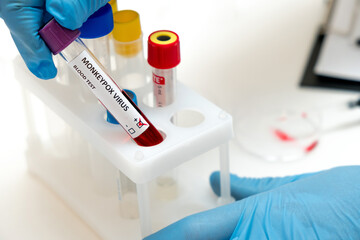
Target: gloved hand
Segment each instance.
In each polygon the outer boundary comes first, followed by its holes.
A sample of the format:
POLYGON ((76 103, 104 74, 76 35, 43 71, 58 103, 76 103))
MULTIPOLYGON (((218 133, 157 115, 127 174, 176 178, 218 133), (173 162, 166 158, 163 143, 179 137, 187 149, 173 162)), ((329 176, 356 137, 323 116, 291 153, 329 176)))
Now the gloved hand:
POLYGON ((57 71, 53 62, 51 53, 39 35, 38 30, 53 17, 63 26, 70 29, 74 29, 79 28, 88 17, 101 7, 106 4, 108 0, 0 0, 0 17, 4 20, 19 51, 30 71, 39 78, 46 79, 55 78, 57 71))
MULTIPOLYGON (((234 203, 190 216, 179 221, 144 239, 147 240, 160 240, 164 239, 181 240, 185 239, 198 240, 253 239, 257 240, 266 239, 360 239, 360 166, 339 167, 321 172, 281 178, 265 178, 261 179, 241 178, 231 175, 231 188, 232 194, 238 201, 234 203)), ((214 192, 219 194, 219 172, 212 174, 210 179, 214 192)))

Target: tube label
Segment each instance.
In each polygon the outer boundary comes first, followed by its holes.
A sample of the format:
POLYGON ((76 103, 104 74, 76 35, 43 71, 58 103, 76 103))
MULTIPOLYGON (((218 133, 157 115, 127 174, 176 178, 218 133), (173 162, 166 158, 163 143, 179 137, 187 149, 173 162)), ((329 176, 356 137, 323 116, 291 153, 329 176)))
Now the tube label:
POLYGON ((174 101, 175 89, 175 68, 169 69, 158 69, 154 68, 152 73, 153 79, 153 88, 155 100, 155 106, 158 107, 162 107, 166 106, 170 104, 174 101))
POLYGON ((142 116, 124 95, 122 91, 110 77, 105 72, 99 65, 100 65, 86 50, 69 62, 69 66, 73 71, 90 89, 100 101, 111 113, 132 138, 135 138, 142 134, 149 126, 146 120, 142 116))
POLYGON ((154 90, 155 100, 155 104, 157 107, 161 107, 166 106, 166 100, 165 81, 165 77, 156 75, 157 74, 153 73, 154 90))

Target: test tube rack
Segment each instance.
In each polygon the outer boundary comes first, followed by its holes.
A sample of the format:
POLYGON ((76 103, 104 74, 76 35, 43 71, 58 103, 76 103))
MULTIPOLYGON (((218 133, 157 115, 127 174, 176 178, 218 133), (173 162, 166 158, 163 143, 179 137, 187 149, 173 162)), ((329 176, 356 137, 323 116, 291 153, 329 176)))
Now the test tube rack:
MULTIPOLYGON (((31 92, 75 130, 93 147, 104 156, 111 165, 122 172, 136 184, 137 190, 141 236, 146 236, 152 233, 149 199, 148 182, 193 158, 214 148, 219 147, 220 153, 220 163, 221 195, 218 201, 224 204, 232 201, 230 191, 228 141, 233 137, 232 117, 227 113, 203 97, 179 82, 177 86, 177 92, 176 101, 167 107, 155 108, 146 105, 143 100, 151 94, 152 88, 151 82, 141 88, 134 90, 137 95, 139 107, 150 120, 165 136, 165 140, 159 145, 152 147, 141 147, 134 143, 120 126, 105 122, 105 110, 99 103, 85 103, 79 100, 76 84, 71 85, 71 81, 79 81, 71 78, 69 86, 64 86, 53 80, 42 80, 35 77, 29 72, 19 56, 14 60, 15 76, 25 90, 31 92), (195 126, 186 128, 174 125, 171 120, 176 113, 183 110, 193 110, 203 115, 203 121, 195 126)), ((120 239, 117 230, 122 222, 108 219, 100 213, 115 203, 90 194, 86 187, 92 183, 86 181, 79 183, 71 180, 69 176, 76 167, 69 161, 62 171, 57 167, 61 162, 53 163, 49 155, 40 154, 41 147, 29 129, 30 133, 27 155, 30 171, 36 175, 53 189, 68 205, 104 239, 120 239), (82 186, 75 190, 71 189, 74 184, 82 186), (36 146, 35 150, 31 150, 31 146, 36 146), (51 167, 57 169, 50 171, 51 167)), ((122 239, 129 239, 124 234, 122 239)), ((35 119, 28 119, 31 123, 35 119)))

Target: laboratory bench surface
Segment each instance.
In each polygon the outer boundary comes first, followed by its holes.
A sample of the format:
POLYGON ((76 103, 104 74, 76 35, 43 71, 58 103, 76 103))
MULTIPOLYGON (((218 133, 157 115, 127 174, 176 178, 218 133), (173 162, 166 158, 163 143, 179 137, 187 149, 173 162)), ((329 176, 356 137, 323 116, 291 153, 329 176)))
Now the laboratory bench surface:
MULTIPOLYGON (((343 103, 358 96, 358 92, 298 87, 314 40, 324 13, 324 0, 270 1, 266 0, 222 1, 221 5, 211 1, 183 1, 175 3, 169 3, 157 0, 151 1, 119 2, 120 9, 134 9, 140 13, 144 39, 154 30, 167 29, 177 32, 180 36, 182 61, 178 69, 179 80, 228 112, 233 115, 235 131, 237 127, 237 122, 249 112, 257 108, 292 107, 307 109, 316 107, 321 109, 343 103)), ((0 30, 3 34, 0 40, 0 70, 4 87, 0 88, 2 116, 1 124, 0 177, 0 239, 37 239, 80 239, 93 240, 101 238, 84 222, 50 189, 38 179, 27 171, 24 153, 27 133, 20 85, 14 78, 12 60, 17 56, 17 52, 4 23, 0 19, 0 30)), ((231 172, 247 177, 282 176, 331 168, 335 166, 360 164, 360 126, 355 125, 349 128, 322 135, 317 147, 303 159, 291 162, 268 162, 248 154, 239 147, 235 137, 230 144, 230 166, 231 172)), ((218 167, 218 152, 212 150, 181 166, 190 170, 199 177, 195 181, 201 181, 204 187, 203 194, 208 197, 208 202, 204 202, 204 207, 217 200, 207 183, 210 173, 218 167)))

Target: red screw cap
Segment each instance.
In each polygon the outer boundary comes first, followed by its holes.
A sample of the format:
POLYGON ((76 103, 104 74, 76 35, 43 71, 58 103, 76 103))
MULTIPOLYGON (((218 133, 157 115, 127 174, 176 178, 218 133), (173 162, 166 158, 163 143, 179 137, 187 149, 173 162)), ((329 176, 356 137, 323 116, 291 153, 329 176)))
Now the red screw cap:
POLYGON ((148 62, 152 67, 160 69, 167 69, 176 67, 180 62, 180 44, 178 35, 175 32, 164 30, 154 32, 149 36, 148 41, 148 62))

